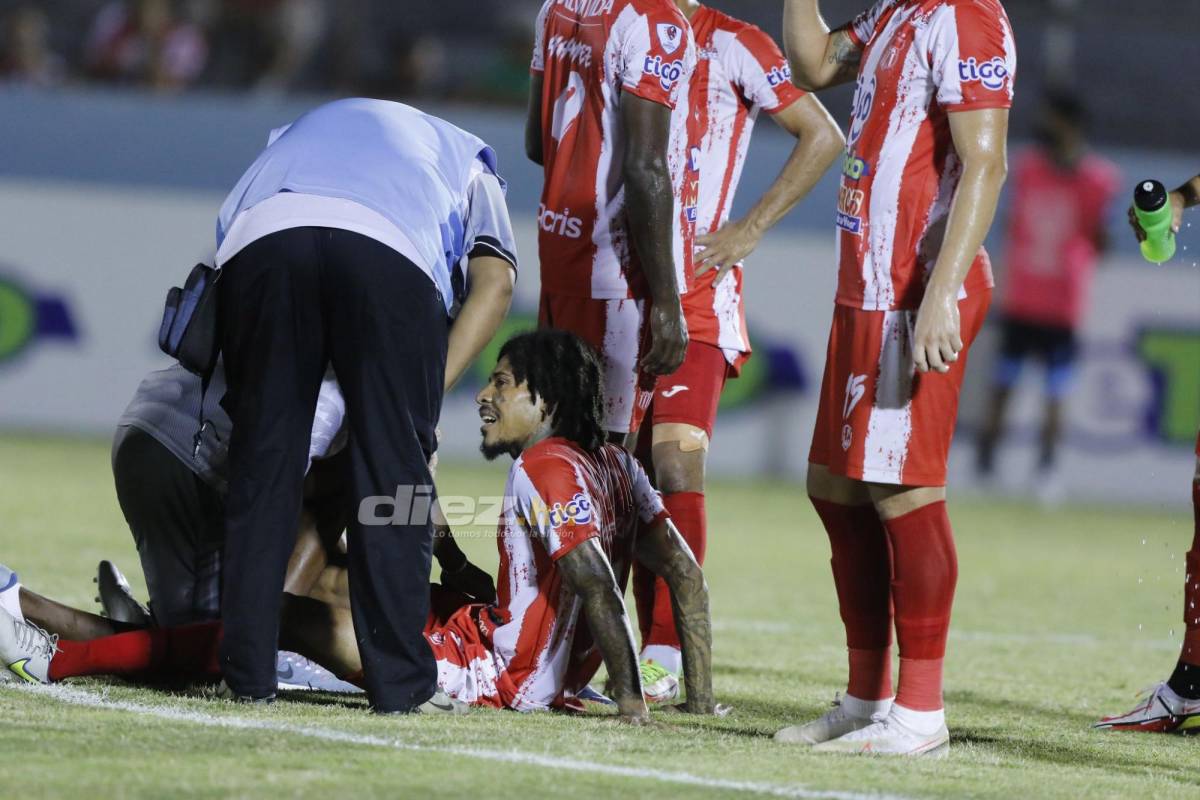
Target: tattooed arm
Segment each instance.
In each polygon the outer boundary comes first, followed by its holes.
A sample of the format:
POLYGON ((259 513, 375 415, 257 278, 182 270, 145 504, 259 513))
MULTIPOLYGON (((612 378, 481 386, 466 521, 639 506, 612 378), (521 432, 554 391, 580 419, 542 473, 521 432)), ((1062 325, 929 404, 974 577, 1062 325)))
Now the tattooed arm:
POLYGON ((808 91, 816 91, 855 80, 862 52, 851 36, 846 25, 831 32, 820 13, 817 0, 786 0, 784 12, 784 45, 792 70, 794 84, 808 91))
POLYGON ((637 655, 629 619, 610 564, 596 539, 588 539, 574 548, 556 562, 569 588, 582 599, 585 617, 608 671, 619 713, 623 720, 632 724, 645 724, 649 717, 642 691, 637 655))
POLYGON ((660 520, 639 533, 636 556, 640 562, 665 580, 669 588, 677 634, 681 645, 687 698, 682 708, 690 713, 712 714, 717 711, 712 687, 711 634, 708 589, 702 572, 692 553, 670 520, 660 520))

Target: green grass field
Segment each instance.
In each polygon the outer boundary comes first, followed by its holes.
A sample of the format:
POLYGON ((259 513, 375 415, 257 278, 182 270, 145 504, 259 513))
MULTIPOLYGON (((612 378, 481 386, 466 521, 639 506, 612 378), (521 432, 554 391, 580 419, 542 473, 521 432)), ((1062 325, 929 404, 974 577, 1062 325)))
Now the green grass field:
MULTIPOLYGON (((0 685, 0 794, 7 797, 259 797, 482 796, 504 798, 641 795, 706 797, 756 793, 801 797, 1200 797, 1200 739, 1092 732, 1088 725, 1104 713, 1125 710, 1139 688, 1166 676, 1178 651, 1183 554, 1191 537, 1189 516, 1081 507, 1050 514, 1015 504, 952 501, 951 514, 959 537, 960 579, 947 672, 950 759, 930 762, 818 757, 769 739, 778 727, 822 713, 844 681, 844 653, 824 534, 798 486, 760 482, 721 482, 709 488, 710 546, 706 570, 712 591, 717 694, 735 712, 723 720, 660 715, 652 729, 628 729, 603 716, 581 718, 480 711, 459 719, 372 717, 358 699, 295 692, 268 708, 247 708, 206 698, 204 690, 172 695, 115 682, 77 680, 57 695, 0 685)), ((28 587, 85 608, 94 609, 91 577, 98 559, 115 558, 143 593, 133 545, 115 502, 106 443, 0 436, 0 560, 17 570, 28 587)), ((506 464, 474 467, 444 465, 439 476, 443 493, 499 495, 506 464)), ((465 543, 478 564, 495 566, 495 544, 483 537, 465 543)), ((1189 475, 1172 476, 1186 497, 1189 475)))

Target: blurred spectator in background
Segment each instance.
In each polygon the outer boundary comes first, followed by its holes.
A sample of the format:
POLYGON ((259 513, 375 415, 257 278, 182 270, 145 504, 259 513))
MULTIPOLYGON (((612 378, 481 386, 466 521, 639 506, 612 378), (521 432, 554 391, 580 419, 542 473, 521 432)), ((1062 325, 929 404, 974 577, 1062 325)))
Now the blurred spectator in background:
POLYGON ((1033 476, 1035 493, 1047 504, 1056 501, 1060 489, 1053 470, 1061 431, 1063 400, 1070 386, 1077 354, 1076 331, 1088 307, 1090 288, 1098 258, 1108 247, 1106 228, 1111 203, 1121 181, 1116 165, 1088 150, 1085 136, 1086 112, 1079 97, 1066 92, 1053 92, 1045 97, 1035 132, 1037 144, 1019 156, 1011 180, 1013 190, 1007 246, 1007 270, 1001 315, 1002 345, 993 380, 989 405, 977 446, 977 471, 985 482, 993 476, 996 450, 1003 432, 1005 410, 1024 363, 1037 359, 1045 367, 1045 415, 1041 431, 1037 471, 1033 476))
POLYGON ((92 77, 113 82, 144 85, 155 89, 168 90, 182 88, 194 82, 201 74, 207 61, 208 48, 203 31, 196 25, 179 17, 170 0, 133 0, 133 2, 113 2, 102 7, 92 25, 86 48, 87 71, 92 77))
POLYGON ((2 49, 0 53, 0 82, 41 87, 47 87, 61 83, 65 76, 65 65, 62 59, 49 48, 49 21, 44 11, 36 6, 19 6, 4 17, 2 49))
POLYGON ((214 78, 218 84, 230 86, 249 86, 264 91, 283 92, 297 87, 313 59, 314 54, 325 38, 328 21, 326 0, 223 0, 215 25, 214 38, 218 48, 215 55, 214 78))
POLYGON ((476 71, 466 93, 466 99, 489 104, 519 105, 527 100, 530 77, 529 63, 531 50, 533 46, 533 33, 528 21, 537 16, 538 9, 521 6, 520 17, 510 11, 498 25, 495 47, 483 69, 476 71))

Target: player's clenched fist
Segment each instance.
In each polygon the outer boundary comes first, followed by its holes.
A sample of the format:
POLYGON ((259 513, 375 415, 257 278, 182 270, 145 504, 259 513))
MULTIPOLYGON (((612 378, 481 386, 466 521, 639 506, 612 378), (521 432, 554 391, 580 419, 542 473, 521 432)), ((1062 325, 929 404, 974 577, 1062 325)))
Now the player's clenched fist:
POLYGON ((924 373, 932 370, 942 373, 948 372, 951 364, 958 360, 958 354, 963 348, 960 330, 960 317, 956 296, 929 291, 925 296, 918 311, 913 338, 913 359, 918 371, 924 373))
POLYGON ((656 304, 652 305, 650 322, 652 338, 650 350, 642 357, 641 366, 646 371, 656 375, 665 375, 675 372, 683 362, 688 344, 688 333, 681 306, 678 302, 671 304, 656 304))

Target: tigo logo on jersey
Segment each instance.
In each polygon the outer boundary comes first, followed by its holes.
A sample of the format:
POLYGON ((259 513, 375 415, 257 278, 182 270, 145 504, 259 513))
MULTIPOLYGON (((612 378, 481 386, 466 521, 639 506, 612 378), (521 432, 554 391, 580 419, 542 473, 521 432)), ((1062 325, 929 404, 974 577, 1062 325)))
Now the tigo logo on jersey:
POLYGON ((679 48, 683 41, 682 30, 678 25, 667 23, 659 23, 657 26, 657 32, 658 38, 663 49, 668 55, 672 54, 679 48))
POLYGON ((581 218, 571 216, 569 207, 561 213, 548 208, 543 204, 539 204, 538 217, 539 227, 545 232, 562 236, 572 239, 581 238, 583 221, 581 218))
POLYGON ((663 90, 669 90, 683 75, 683 65, 681 61, 665 62, 661 56, 646 56, 643 68, 644 73, 657 77, 663 90))
POLYGON ((585 494, 581 492, 575 494, 571 501, 565 504, 557 503, 549 510, 549 521, 552 528, 556 529, 566 524, 582 525, 589 523, 592 518, 592 504, 590 498, 585 494))
POLYGON ((774 67, 770 71, 766 73, 766 78, 769 86, 774 87, 791 82, 792 74, 789 66, 786 62, 782 64, 774 67))
POLYGON ((1009 71, 1003 58, 997 56, 980 65, 974 57, 959 61, 959 70, 960 80, 964 83, 979 82, 986 88, 990 90, 1000 90, 1005 86, 1009 76, 1009 71))

